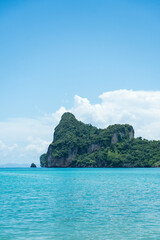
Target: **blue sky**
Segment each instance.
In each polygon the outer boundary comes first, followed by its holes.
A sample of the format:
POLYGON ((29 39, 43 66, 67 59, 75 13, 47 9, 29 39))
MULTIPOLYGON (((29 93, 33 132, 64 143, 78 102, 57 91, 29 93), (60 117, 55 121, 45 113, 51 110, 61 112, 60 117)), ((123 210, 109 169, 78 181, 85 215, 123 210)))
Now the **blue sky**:
POLYGON ((59 106, 64 105, 70 106, 75 93, 83 97, 87 97, 94 103, 102 92, 118 89, 151 90, 156 90, 160 89, 160 73, 159 69, 160 59, 160 1, 135 1, 83 0, 79 1, 49 0, 44 1, 40 0, 31 0, 16 1, 0 0, 0 30, 1 34, 0 41, 0 86, 1 91, 0 98, 1 118, 4 120, 11 117, 31 117, 42 112, 51 112, 56 110, 59 106))
MULTIPOLYGON (((102 102, 99 96, 103 93, 123 89, 137 91, 160 91, 160 1, 151 0, 120 0, 82 0, 78 1, 70 0, 66 1, 62 0, 17 0, 13 1, 5 0, 0 0, 0 107, 1 111, 0 118, 1 123, 5 123, 13 119, 36 119, 54 113, 63 106, 67 109, 72 109, 75 104, 74 96, 77 95, 83 98, 87 98, 93 106, 102 102)), ((4 143, 4 136, 0 136, 0 140, 4 143)), ((16 139, 12 141, 12 146, 16 143, 16 139)))

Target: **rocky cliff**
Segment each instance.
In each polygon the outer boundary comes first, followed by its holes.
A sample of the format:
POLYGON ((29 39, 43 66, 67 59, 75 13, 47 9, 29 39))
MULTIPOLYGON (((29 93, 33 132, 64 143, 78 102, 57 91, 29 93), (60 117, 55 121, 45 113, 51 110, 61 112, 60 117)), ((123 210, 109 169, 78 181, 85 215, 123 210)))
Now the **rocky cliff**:
POLYGON ((133 127, 127 124, 122 125, 118 124, 110 126, 105 129, 99 129, 89 124, 85 124, 77 120, 73 114, 69 113, 64 113, 61 118, 60 122, 55 129, 54 135, 53 142, 49 145, 47 153, 42 155, 40 158, 40 163, 42 167, 103 167, 107 167, 108 162, 107 162, 110 157, 110 153, 114 151, 114 146, 119 143, 132 141, 134 138, 134 131, 133 127))

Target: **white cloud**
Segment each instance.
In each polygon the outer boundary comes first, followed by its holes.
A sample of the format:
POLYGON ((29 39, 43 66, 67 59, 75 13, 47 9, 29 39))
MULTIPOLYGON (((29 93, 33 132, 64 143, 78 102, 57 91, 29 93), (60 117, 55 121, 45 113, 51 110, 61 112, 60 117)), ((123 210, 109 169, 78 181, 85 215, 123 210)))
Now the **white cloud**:
POLYGON ((16 142, 23 141, 27 139, 31 136, 33 137, 37 137, 40 132, 41 137, 42 136, 45 137, 49 134, 50 136, 53 129, 52 123, 50 121, 52 120, 45 117, 41 117, 43 118, 31 119, 19 118, 9 119, 8 121, 4 122, 0 122, 0 139, 2 139, 8 142, 12 142, 14 141, 16 142))
POLYGON ((95 104, 91 104, 88 99, 75 95, 74 99, 73 108, 67 109, 63 106, 57 111, 51 114, 46 114, 46 115, 36 119, 30 119, 18 118, 10 119, 5 122, 0 122, 0 147, 1 163, 13 162, 26 163, 34 162, 39 163, 39 155, 47 150, 48 145, 52 140, 54 127, 58 124, 62 114, 67 111, 71 112, 80 120, 86 123, 90 123, 98 127, 104 128, 111 124, 120 123, 127 123, 133 125, 135 130, 136 136, 141 136, 148 139, 160 139, 160 91, 144 91, 122 90, 106 92, 99 96, 101 103, 95 104))
POLYGON ((104 93, 100 95, 101 103, 93 105, 86 99, 76 96, 74 100, 75 101, 74 106, 70 111, 74 113, 80 120, 91 123, 101 128, 106 127, 111 124, 119 123, 124 124, 122 123, 127 123, 131 124, 135 128, 136 136, 141 136, 145 138, 152 139, 160 139, 160 91, 144 91, 122 90, 113 91, 104 93))
POLYGON ((0 140, 0 151, 9 152, 13 151, 19 146, 17 144, 9 145, 5 144, 4 142, 0 140))
POLYGON ((45 152, 47 148, 50 143, 50 141, 47 141, 39 138, 35 139, 34 139, 31 137, 28 139, 29 143, 30 144, 26 145, 24 150, 27 151, 31 152, 31 151, 35 152, 34 151, 38 153, 39 155, 44 152, 45 152))
POLYGON ((47 115, 40 118, 34 119, 28 119, 20 118, 10 119, 5 122, 0 122, 0 140, 1 138, 0 145, 0 164, 13 163, 25 163, 29 164, 33 162, 39 164, 39 157, 41 153, 46 152, 49 144, 53 138, 53 132, 54 128, 53 124, 56 125, 57 123, 52 116, 47 116, 47 115))

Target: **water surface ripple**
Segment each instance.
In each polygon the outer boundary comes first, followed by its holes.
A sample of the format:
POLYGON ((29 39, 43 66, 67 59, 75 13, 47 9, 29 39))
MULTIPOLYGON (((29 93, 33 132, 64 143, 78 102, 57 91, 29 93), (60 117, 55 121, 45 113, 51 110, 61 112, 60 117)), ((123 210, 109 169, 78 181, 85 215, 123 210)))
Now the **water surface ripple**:
POLYGON ((160 169, 63 169, 40 169, 0 169, 0 239, 4 240, 8 240, 12 239, 17 240, 31 239, 54 240, 87 240, 124 239, 142 239, 146 240, 153 239, 160 239, 160 169))

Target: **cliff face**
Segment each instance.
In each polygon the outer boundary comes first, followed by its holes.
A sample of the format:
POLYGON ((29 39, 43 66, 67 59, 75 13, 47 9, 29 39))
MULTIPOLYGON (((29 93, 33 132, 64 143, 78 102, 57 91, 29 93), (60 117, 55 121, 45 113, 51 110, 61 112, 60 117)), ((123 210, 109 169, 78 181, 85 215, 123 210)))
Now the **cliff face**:
POLYGON ((85 124, 79 121, 75 118, 73 114, 69 113, 64 113, 59 124, 55 129, 53 142, 50 145, 46 154, 43 154, 40 158, 40 162, 42 167, 88 167, 94 167, 92 166, 101 167, 105 167, 106 165, 105 158, 103 162, 103 158, 97 158, 96 163, 93 160, 96 155, 106 151, 109 152, 113 148, 115 144, 126 141, 129 142, 134 138, 134 132, 133 127, 127 124, 123 125, 116 124, 109 127, 105 129, 98 129, 89 124, 85 124), (86 165, 82 159, 86 159, 86 165))

